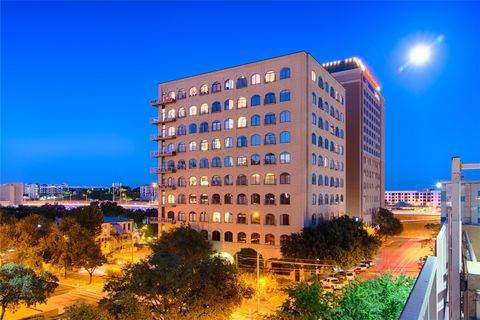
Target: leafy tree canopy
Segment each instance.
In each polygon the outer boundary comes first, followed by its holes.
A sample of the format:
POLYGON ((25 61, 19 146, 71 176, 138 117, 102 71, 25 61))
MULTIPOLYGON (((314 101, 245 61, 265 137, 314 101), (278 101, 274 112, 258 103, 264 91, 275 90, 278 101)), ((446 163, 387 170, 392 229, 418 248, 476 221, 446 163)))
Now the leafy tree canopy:
POLYGON ((53 275, 47 272, 42 272, 39 276, 31 269, 22 265, 13 263, 9 263, 0 268, 0 302, 2 309, 1 308, 0 320, 3 319, 7 308, 14 310, 18 307, 20 303, 24 303, 28 306, 34 305, 37 303, 44 303, 53 292, 58 285, 57 283, 58 279, 53 275))
POLYGON ((101 230, 101 227, 103 223, 103 214, 101 210, 99 210, 97 206, 93 205, 88 205, 90 206, 79 207, 71 210, 71 214, 74 218, 77 223, 86 230, 90 231, 93 236, 100 234, 101 230))
POLYGON ((286 240, 282 242, 281 251, 283 256, 288 258, 307 259, 317 259, 323 263, 327 264, 338 265, 344 268, 348 268, 364 259, 371 259, 377 252, 381 243, 377 237, 369 234, 364 228, 362 223, 355 220, 347 216, 342 216, 322 223, 313 228, 305 228, 299 233, 294 233, 288 236, 286 240))
POLYGON ((373 222, 375 224, 380 226, 379 232, 378 230, 379 235, 387 237, 396 235, 400 234, 403 230, 403 226, 398 218, 394 217, 394 214, 390 211, 381 207, 378 212, 375 216, 373 222))

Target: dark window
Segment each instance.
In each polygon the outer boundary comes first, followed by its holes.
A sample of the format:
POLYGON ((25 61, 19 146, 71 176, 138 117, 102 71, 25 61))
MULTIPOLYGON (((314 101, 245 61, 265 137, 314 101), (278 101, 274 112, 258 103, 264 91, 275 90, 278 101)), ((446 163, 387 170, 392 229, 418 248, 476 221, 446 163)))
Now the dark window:
POLYGON ((276 98, 274 93, 270 92, 265 95, 264 104, 275 104, 276 102, 276 98))
POLYGON ((196 124, 193 123, 189 125, 189 133, 192 134, 197 132, 197 128, 196 124))
POLYGON ((247 80, 246 78, 242 76, 237 79, 237 89, 240 88, 247 87, 247 80))
POLYGON ((213 101, 212 108, 212 113, 221 112, 221 105, 219 101, 215 101, 214 103, 213 101))
POLYGON ((280 79, 285 79, 290 78, 290 68, 286 68, 288 67, 281 69, 280 72, 280 79))
POLYGON ((290 90, 284 90, 280 92, 280 102, 286 101, 290 101, 290 90))
POLYGON ((260 105, 260 97, 259 95, 255 95, 251 97, 251 104, 252 108, 254 106, 256 106, 260 105))

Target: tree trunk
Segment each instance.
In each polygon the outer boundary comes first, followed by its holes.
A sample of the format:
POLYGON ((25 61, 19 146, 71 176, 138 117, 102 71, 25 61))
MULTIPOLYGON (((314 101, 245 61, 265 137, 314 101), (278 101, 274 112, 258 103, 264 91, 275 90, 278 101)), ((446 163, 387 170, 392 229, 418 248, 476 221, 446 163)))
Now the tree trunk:
POLYGON ((3 320, 4 318, 4 317, 6 310, 6 306, 2 304, 2 310, 0 316, 0 320, 3 320))
POLYGON ((67 265, 65 262, 64 271, 64 279, 67 279, 67 265))
POLYGON ((93 271, 91 274, 89 271, 89 284, 93 283, 92 282, 93 271))

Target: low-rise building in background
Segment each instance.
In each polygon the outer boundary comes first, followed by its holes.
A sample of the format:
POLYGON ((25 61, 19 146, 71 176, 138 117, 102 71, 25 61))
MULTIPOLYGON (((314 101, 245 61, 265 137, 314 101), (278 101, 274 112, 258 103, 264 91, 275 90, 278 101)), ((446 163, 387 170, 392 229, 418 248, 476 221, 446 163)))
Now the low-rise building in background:
POLYGON ((403 206, 408 205, 416 207, 428 207, 439 208, 441 204, 440 197, 440 190, 428 189, 423 190, 410 190, 390 191, 386 191, 384 196, 385 200, 385 206, 391 207, 398 206, 403 206))

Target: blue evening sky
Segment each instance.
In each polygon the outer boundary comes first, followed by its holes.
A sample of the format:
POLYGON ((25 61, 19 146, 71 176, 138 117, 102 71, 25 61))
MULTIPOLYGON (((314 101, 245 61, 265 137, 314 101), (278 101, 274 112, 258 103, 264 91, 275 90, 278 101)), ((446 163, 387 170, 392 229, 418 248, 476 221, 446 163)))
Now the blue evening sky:
POLYGON ((159 82, 303 50, 310 52, 320 61, 330 61, 358 55, 368 65, 380 83, 386 100, 386 189, 405 189, 431 187, 437 180, 450 178, 450 156, 459 155, 467 162, 480 161, 480 106, 478 102, 480 65, 480 4, 473 2, 411 2, 294 2, 206 2, 1 2, 1 125, 0 182, 67 183, 71 185, 110 185, 114 180, 133 186, 153 182, 148 168, 155 166, 155 161, 149 158, 149 151, 157 147, 148 138, 156 129, 148 123, 157 110, 149 105, 149 100, 156 97, 159 82), (419 42, 431 44, 438 35, 444 35, 446 41, 434 47, 432 60, 425 66, 398 73, 397 68, 406 61, 409 48, 419 42))

